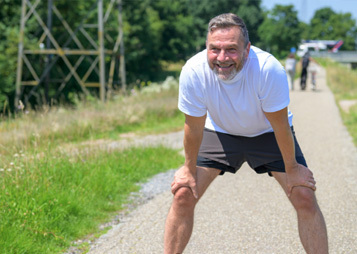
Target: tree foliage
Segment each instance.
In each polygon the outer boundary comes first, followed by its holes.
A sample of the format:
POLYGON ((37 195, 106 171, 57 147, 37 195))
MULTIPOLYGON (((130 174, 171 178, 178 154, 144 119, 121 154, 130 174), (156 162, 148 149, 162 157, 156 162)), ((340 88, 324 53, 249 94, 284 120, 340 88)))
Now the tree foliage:
POLYGON ((357 35, 356 21, 352 17, 350 13, 336 13, 330 8, 322 8, 324 9, 317 10, 310 23, 311 23, 308 30, 308 39, 338 40, 343 40, 344 42, 342 50, 355 50, 355 39, 357 35))
MULTIPOLYGON (((208 23, 211 18, 222 13, 232 12, 242 17, 248 27, 251 43, 269 51, 279 57, 285 57, 291 47, 296 47, 302 39, 344 39, 343 49, 349 50, 354 49, 356 34, 356 25, 350 13, 336 13, 329 8, 324 8, 317 11, 310 24, 306 24, 298 20, 296 11, 292 5, 277 5, 270 11, 264 12, 261 8, 261 0, 213 0, 122 0, 123 7, 124 37, 127 78, 128 82, 132 84, 143 81, 156 80, 162 71, 163 63, 186 60, 194 54, 205 47, 205 43, 208 23)), ((1 5, 0 14, 0 115, 6 105, 13 105, 16 75, 18 40, 21 10, 21 0, 0 0, 1 5)), ((96 8, 96 0, 57 0, 53 2, 71 27, 78 27, 85 17, 88 23, 96 23, 97 17, 95 12, 91 14, 91 8, 96 8)), ((54 18, 52 32, 58 43, 63 47, 78 48, 78 44, 70 36, 59 20, 54 18)), ((39 49, 38 40, 43 31, 35 19, 30 19, 27 24, 26 33, 26 47, 32 49, 39 49)), ((72 76, 63 90, 59 99, 56 96, 56 86, 51 87, 49 93, 50 97, 67 102, 72 100, 74 95, 82 92, 77 82, 72 76)), ((65 63, 59 57, 55 66, 49 73, 52 79, 62 80, 69 70, 65 63)), ((49 63, 45 56, 38 58, 31 58, 35 71, 41 73, 49 63)), ((107 21, 106 31, 113 39, 116 35, 118 30, 118 20, 114 18, 107 21)), ((43 103, 44 86, 35 87, 40 96, 30 99, 31 104, 43 103)), ((91 43, 84 34, 75 30, 76 36, 85 48, 91 47, 91 43)), ((41 8, 36 8, 40 16, 46 23, 47 7, 47 1, 40 1, 41 8)), ((85 60, 77 70, 81 76, 90 68, 92 61, 85 60)), ((91 37, 97 39, 97 29, 85 29, 91 37)), ((34 87, 23 87, 23 94, 28 94, 34 87)), ((113 48, 114 42, 106 41, 106 48, 113 48)), ((67 56, 72 61, 76 62, 80 56, 67 56)), ((28 70, 24 72, 23 77, 30 78, 31 74, 28 70)), ((106 7, 110 1, 102 0, 106 7)), ((98 93, 97 89, 91 89, 91 93, 98 93)), ((88 79, 95 78, 95 71, 88 79)))
POLYGON ((272 10, 268 12, 266 17, 263 23, 259 28, 259 33, 261 37, 261 43, 263 47, 277 56, 280 57, 286 56, 291 47, 296 47, 300 39, 301 31, 299 25, 299 21, 297 17, 297 12, 292 5, 283 6, 281 5, 276 5, 272 10))
POLYGON ((18 42, 19 26, 18 28, 21 13, 18 10, 18 8, 21 4, 21 0, 12 1, 8 0, 6 1, 2 1, 0 11, 0 114, 6 111, 6 107, 12 99, 13 92, 15 88, 16 75, 17 57, 17 46, 18 42))

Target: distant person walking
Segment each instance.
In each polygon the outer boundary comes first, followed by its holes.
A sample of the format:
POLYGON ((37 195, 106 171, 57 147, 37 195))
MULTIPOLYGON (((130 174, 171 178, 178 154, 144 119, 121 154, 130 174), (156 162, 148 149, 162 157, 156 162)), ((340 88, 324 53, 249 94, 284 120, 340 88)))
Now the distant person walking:
POLYGON ((305 90, 306 89, 307 73, 308 73, 307 70, 308 67, 310 62, 310 56, 309 52, 306 52, 302 58, 302 66, 301 77, 300 82, 301 90, 305 90))
POLYGON ((301 90, 305 90, 307 84, 306 84, 308 76, 308 72, 312 73, 311 74, 311 76, 312 90, 316 91, 316 75, 318 68, 319 65, 318 62, 311 57, 309 52, 306 52, 302 58, 301 61, 302 67, 300 83, 301 87, 301 90))
POLYGON ((316 91, 316 75, 318 71, 319 67, 317 63, 314 61, 312 61, 309 66, 308 68, 308 72, 311 74, 311 78, 312 90, 315 91, 316 91))
POLYGON ((285 63, 285 67, 287 75, 289 88, 290 90, 294 90, 294 80, 296 68, 296 60, 295 55, 292 51, 288 56, 285 63))

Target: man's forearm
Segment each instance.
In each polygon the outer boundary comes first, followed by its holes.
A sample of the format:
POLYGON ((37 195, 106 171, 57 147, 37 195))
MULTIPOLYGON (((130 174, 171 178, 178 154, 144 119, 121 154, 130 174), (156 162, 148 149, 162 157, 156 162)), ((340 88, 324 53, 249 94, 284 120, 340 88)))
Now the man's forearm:
POLYGON ((293 135, 288 121, 287 112, 287 107, 279 111, 271 113, 265 113, 266 116, 273 128, 274 132, 280 151, 282 155, 285 166, 286 173, 288 173, 297 166, 295 155, 295 147, 293 135))
POLYGON ((195 173, 196 169, 196 167, 197 157, 202 140, 203 136, 203 131, 205 119, 205 115, 204 117, 196 117, 186 116, 186 118, 184 130, 184 138, 185 160, 185 165, 189 168, 192 173, 195 173))
POLYGON ((185 155, 185 166, 186 166, 192 170, 196 170, 196 166, 197 156, 199 151, 200 145, 202 141, 203 131, 197 130, 192 130, 189 126, 185 125, 184 143, 185 155))
POLYGON ((282 127, 282 128, 278 130, 274 130, 276 139, 280 150, 282 155, 285 166, 285 169, 287 173, 294 168, 297 164, 295 156, 295 148, 294 139, 291 130, 290 126, 286 127, 282 127))

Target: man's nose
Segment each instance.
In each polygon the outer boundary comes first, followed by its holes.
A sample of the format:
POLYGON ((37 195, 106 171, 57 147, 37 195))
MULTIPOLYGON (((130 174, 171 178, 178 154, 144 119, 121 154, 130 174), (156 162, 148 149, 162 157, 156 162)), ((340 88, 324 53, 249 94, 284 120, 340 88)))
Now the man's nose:
POLYGON ((226 51, 222 49, 221 49, 217 57, 217 60, 220 61, 225 61, 226 59, 226 51))

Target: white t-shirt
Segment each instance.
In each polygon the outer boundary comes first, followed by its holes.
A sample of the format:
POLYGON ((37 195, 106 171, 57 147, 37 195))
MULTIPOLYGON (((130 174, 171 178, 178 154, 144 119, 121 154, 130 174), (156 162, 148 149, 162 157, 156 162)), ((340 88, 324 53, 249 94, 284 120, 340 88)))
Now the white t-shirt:
POLYGON ((296 65, 296 59, 292 58, 287 58, 289 59, 286 59, 285 65, 285 69, 289 71, 295 71, 296 65))
MULTIPOLYGON (((252 137, 273 131, 272 127, 263 112, 275 112, 287 107, 290 101, 289 96, 289 89, 286 74, 282 65, 270 54, 261 50, 257 47, 251 46, 248 58, 242 70, 231 81, 223 81, 218 78, 209 67, 207 60, 207 51, 204 50, 189 59, 182 69, 179 84, 179 99, 178 106, 181 111, 188 115, 198 117, 203 116, 207 113, 205 127, 214 131, 243 136, 252 137)), ((292 114, 289 110, 288 116, 290 126, 292 126, 292 114)))

